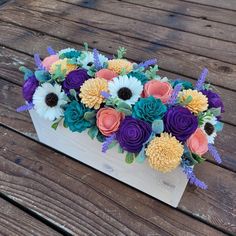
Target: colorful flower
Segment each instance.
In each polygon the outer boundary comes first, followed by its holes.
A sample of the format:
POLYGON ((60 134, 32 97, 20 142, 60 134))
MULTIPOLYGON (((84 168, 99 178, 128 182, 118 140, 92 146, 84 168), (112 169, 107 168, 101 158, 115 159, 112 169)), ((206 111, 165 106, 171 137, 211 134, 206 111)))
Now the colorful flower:
POLYGON ((162 119, 164 115, 167 110, 167 107, 162 103, 160 99, 157 99, 152 96, 145 98, 141 98, 139 101, 135 103, 133 110, 133 117, 143 120, 150 123, 157 119, 162 119))
POLYGON ((197 128, 196 130, 190 137, 187 141, 187 145, 191 151, 192 152, 197 154, 201 156, 201 155, 205 154, 208 150, 208 142, 206 134, 203 132, 201 128, 197 128))
POLYGON ((65 92, 68 93, 70 89, 74 89, 78 91, 80 91, 80 88, 84 82, 88 79, 89 79, 89 77, 86 69, 80 69, 72 71, 69 73, 68 74, 63 82, 62 86, 65 92))
POLYGON ((51 121, 52 121, 58 118, 63 115, 63 110, 62 106, 66 104, 67 102, 67 97, 64 92, 61 91, 61 86, 57 84, 54 85, 54 86, 49 83, 43 83, 42 85, 37 88, 33 96, 33 100, 34 108, 38 114, 42 117, 51 121))
POLYGON ((171 96, 172 90, 173 90, 171 86, 168 82, 164 82, 157 80, 152 80, 148 82, 147 82, 144 87, 144 97, 153 96, 158 99, 159 98, 164 104, 167 103, 171 96))
POLYGON ((134 77, 139 80, 142 84, 143 85, 148 82, 148 77, 144 74, 146 73, 140 72, 132 72, 134 71, 130 72, 130 73, 126 75, 129 77, 134 77))
POLYGON ((166 132, 170 133, 178 139, 179 141, 184 142, 194 133, 198 126, 198 121, 197 117, 192 114, 187 108, 179 106, 174 106, 176 107, 172 107, 165 113, 164 120, 164 127, 166 132))
POLYGON ((62 59, 67 58, 71 59, 74 58, 78 58, 80 56, 81 52, 73 48, 65 48, 67 49, 63 49, 58 52, 59 58, 62 59))
POLYGON ((39 82, 33 74, 32 76, 28 77, 28 79, 24 81, 23 87, 22 88, 22 92, 24 99, 28 102, 32 102, 32 98, 34 93, 36 89, 39 85, 39 82))
POLYGON ((133 64, 127 60, 125 59, 113 59, 108 61, 108 69, 112 70, 113 71, 118 74, 120 74, 125 70, 126 73, 129 73, 133 68, 133 64))
POLYGON ((86 105, 85 106, 90 108, 99 109, 101 105, 104 101, 105 100, 103 96, 101 94, 102 91, 107 92, 108 92, 108 85, 106 79, 96 78, 94 79, 90 79, 85 81, 83 85, 81 86, 79 95, 81 99, 81 102, 86 105))
POLYGON ((171 84, 173 88, 178 84, 181 84, 184 90, 185 89, 193 89, 193 84, 191 82, 182 80, 181 79, 177 79, 172 81, 171 80, 171 84))
POLYGON ((141 120, 136 119, 132 117, 128 116, 122 121, 119 129, 117 132, 116 137, 122 149, 129 152, 134 153, 138 153, 140 152, 142 148, 144 143, 148 140, 151 134, 152 130, 151 125, 141 120))
POLYGON ((201 126, 202 131, 206 134, 208 141, 208 143, 214 144, 214 140, 217 135, 216 133, 215 126, 217 123, 217 118, 211 114, 212 115, 205 115, 202 120, 203 122, 203 124, 201 126))
POLYGON ((222 114, 224 111, 225 113, 224 106, 224 105, 221 98, 218 94, 215 93, 210 90, 201 90, 201 93, 207 97, 208 98, 208 102, 209 108, 219 108, 220 106, 222 114))
POLYGON ((69 127, 69 129, 73 132, 80 132, 80 133, 86 129, 87 128, 91 127, 91 123, 83 118, 85 113, 86 112, 90 110, 87 108, 82 104, 76 101, 72 101, 67 107, 64 114, 64 121, 65 125, 69 127))
POLYGON ((43 67, 48 71, 50 71, 50 69, 52 65, 53 64, 59 60, 59 56, 57 55, 51 55, 47 57, 42 61, 42 63, 43 67))
POLYGON ((201 112, 206 111, 208 107, 208 101, 207 97, 200 92, 196 90, 193 90, 189 89, 187 90, 183 90, 183 91, 179 93, 180 102, 183 103, 184 103, 187 98, 191 96, 192 100, 188 103, 185 106, 192 112, 196 114, 200 113, 201 112))
POLYGON ((97 116, 97 126, 101 133, 106 136, 109 136, 118 130, 120 123, 124 116, 121 112, 119 112, 112 108, 102 108, 98 111, 97 116))
POLYGON ((71 64, 68 63, 68 59, 66 58, 62 59, 60 59, 52 64, 49 71, 51 73, 49 74, 54 74, 59 67, 60 67, 61 71, 66 75, 72 71, 77 69, 77 65, 71 64))
POLYGON ((108 69, 103 69, 99 70, 98 72, 96 72, 95 76, 99 78, 102 78, 108 81, 109 81, 118 76, 119 75, 115 73, 115 72, 108 69))
POLYGON ((176 168, 180 164, 182 155, 183 155, 184 149, 182 144, 174 137, 167 133, 162 133, 160 137, 155 137, 149 144, 146 149, 146 155, 148 159, 150 166, 155 169, 163 173, 168 172, 176 168))
POLYGON ((120 99, 130 105, 135 104, 135 103, 139 98, 141 95, 143 88, 143 87, 140 81, 133 77, 129 77, 126 75, 122 76, 121 76, 114 78, 111 82, 110 80, 108 84, 110 95, 114 98, 118 97, 120 99))

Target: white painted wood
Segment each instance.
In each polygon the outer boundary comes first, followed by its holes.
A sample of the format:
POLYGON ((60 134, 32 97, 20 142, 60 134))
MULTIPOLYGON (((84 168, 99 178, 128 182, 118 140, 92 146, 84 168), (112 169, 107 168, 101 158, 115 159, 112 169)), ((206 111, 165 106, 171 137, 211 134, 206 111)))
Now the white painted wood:
POLYGON ((30 114, 34 124, 38 137, 41 142, 74 158, 79 161, 88 165, 139 190, 148 194, 176 208, 188 182, 185 174, 181 171, 180 167, 169 173, 165 174, 156 171, 149 167, 147 160, 143 164, 137 163, 127 164, 125 161, 125 155, 117 153, 117 146, 109 150, 105 154, 101 152, 102 144, 95 139, 91 139, 86 132, 82 133, 72 132, 68 129, 64 128, 62 124, 59 124, 57 131, 51 128, 51 122, 47 121, 40 117, 38 115, 34 110, 30 110, 30 114))

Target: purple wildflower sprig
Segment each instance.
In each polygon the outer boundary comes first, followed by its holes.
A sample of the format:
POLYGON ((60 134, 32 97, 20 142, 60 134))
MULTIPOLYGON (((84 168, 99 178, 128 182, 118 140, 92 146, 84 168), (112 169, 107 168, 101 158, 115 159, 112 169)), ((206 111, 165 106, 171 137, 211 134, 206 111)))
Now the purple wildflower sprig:
POLYGON ((203 85, 204 85, 208 72, 208 69, 206 68, 205 67, 202 71, 200 76, 196 84, 195 89, 198 90, 198 91, 203 89, 203 85))
POLYGON ((56 55, 56 51, 50 46, 48 46, 47 49, 48 54, 51 55, 56 55))
POLYGON ((97 49, 93 49, 93 51, 94 65, 96 70, 100 70, 102 67, 101 63, 99 59, 99 53, 97 49))
POLYGON ((155 65, 157 63, 157 59, 150 59, 148 60, 147 60, 138 64, 135 68, 136 69, 138 69, 142 67, 145 69, 149 67, 150 66, 155 65))
POLYGON ((214 159, 218 164, 221 164, 222 162, 222 160, 217 150, 212 144, 208 144, 208 150, 214 159))
POLYGON ((182 85, 181 84, 177 84, 174 88, 172 92, 170 100, 168 102, 169 105, 173 105, 177 103, 177 101, 178 95, 182 88, 182 85))
POLYGON ((111 93, 110 95, 109 93, 105 91, 101 91, 101 93, 100 93, 105 99, 109 99, 111 97, 111 93))
POLYGON ((193 184, 198 187, 205 190, 206 189, 209 187, 202 181, 198 179, 195 175, 193 171, 193 168, 192 167, 187 165, 183 162, 182 165, 182 169, 183 171, 186 175, 191 185, 192 184, 193 184))
POLYGON ((34 56, 34 60, 36 65, 39 70, 44 70, 44 66, 43 66, 42 62, 38 53, 35 53, 34 56))
POLYGON ((105 140, 102 145, 102 152, 105 153, 106 153, 106 152, 109 148, 110 144, 112 144, 112 143, 115 139, 116 138, 116 134, 115 133, 110 136, 105 138, 105 140))
POLYGON ((34 107, 33 103, 29 103, 25 105, 23 105, 21 106, 16 109, 17 112, 21 112, 33 109, 34 107))

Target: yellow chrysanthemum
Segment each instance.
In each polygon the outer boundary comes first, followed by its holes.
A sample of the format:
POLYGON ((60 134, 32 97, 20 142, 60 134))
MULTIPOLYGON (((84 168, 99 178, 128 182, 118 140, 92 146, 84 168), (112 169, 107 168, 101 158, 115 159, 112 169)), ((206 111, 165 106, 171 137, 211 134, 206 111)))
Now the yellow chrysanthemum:
POLYGON ((146 149, 146 155, 148 159, 150 166, 155 169, 163 173, 168 172, 174 169, 179 165, 184 151, 183 146, 175 137, 167 133, 162 133, 160 137, 156 137, 151 141, 146 149))
POLYGON ((207 97, 200 92, 196 90, 193 90, 189 89, 187 90, 183 90, 183 91, 179 93, 180 102, 184 102, 190 95, 192 98, 192 99, 186 106, 190 111, 196 114, 200 113, 198 112, 202 112, 206 110, 207 110, 208 106, 208 101, 207 97))
POLYGON ((108 92, 108 84, 106 80, 104 79, 98 78, 94 78, 96 79, 90 79, 85 81, 83 85, 81 86, 80 91, 79 97, 81 98, 81 102, 86 106, 90 108, 92 108, 99 109, 102 102, 103 103, 104 102, 104 98, 101 94, 102 91, 108 92))
POLYGON ((55 62, 51 65, 49 73, 50 72, 52 74, 54 74, 60 65, 60 67, 62 72, 66 74, 64 75, 66 75, 70 72, 76 69, 77 69, 77 65, 71 64, 68 63, 68 59, 64 58, 65 59, 60 59, 55 62))
POLYGON ((121 74, 122 71, 125 70, 127 74, 128 73, 133 69, 133 64, 127 60, 125 59, 113 59, 108 61, 108 69, 112 70, 113 71, 118 74, 121 74))

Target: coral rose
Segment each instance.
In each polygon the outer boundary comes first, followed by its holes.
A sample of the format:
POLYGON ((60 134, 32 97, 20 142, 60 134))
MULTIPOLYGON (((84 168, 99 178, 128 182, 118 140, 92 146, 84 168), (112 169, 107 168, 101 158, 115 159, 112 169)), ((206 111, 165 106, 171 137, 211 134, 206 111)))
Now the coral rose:
POLYGON ((171 96, 172 90, 173 90, 171 86, 168 82, 162 82, 158 80, 152 80, 148 82, 147 82, 144 87, 144 95, 145 97, 152 96, 158 99, 159 98, 164 104, 167 103, 167 102, 171 96))
POLYGON ((42 64, 47 71, 49 71, 51 67, 52 64, 59 60, 59 56, 57 55, 51 55, 47 57, 42 61, 42 64))
POLYGON ((113 71, 112 71, 108 69, 102 69, 97 72, 96 73, 96 77, 102 78, 107 80, 108 81, 109 81, 118 76, 118 74, 113 71))
POLYGON ((97 126, 102 134, 106 136, 110 136, 113 133, 117 131, 120 125, 120 123, 124 116, 123 113, 119 112, 112 108, 102 108, 98 111, 97 116, 97 126))
POLYGON ((208 142, 206 134, 199 128, 196 129, 196 130, 190 137, 187 141, 187 145, 191 151, 191 152, 195 153, 199 155, 201 155, 205 154, 208 150, 208 142))

